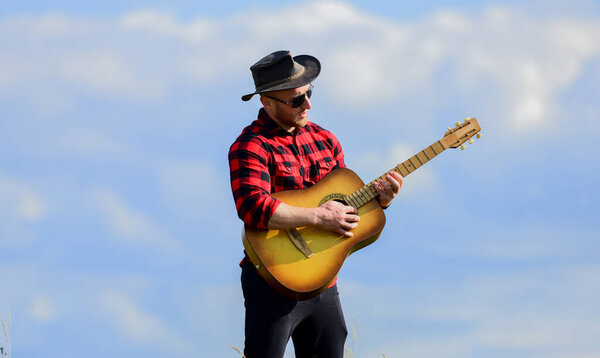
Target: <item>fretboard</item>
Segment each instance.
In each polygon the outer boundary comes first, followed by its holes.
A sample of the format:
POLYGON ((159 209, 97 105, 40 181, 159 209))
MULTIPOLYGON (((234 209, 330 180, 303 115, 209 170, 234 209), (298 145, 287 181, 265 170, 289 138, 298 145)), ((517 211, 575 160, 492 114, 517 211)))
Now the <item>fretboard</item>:
MULTIPOLYGON (((423 150, 391 169, 405 177, 419 168, 446 149, 442 144, 441 141, 437 141, 423 150)), ((379 195, 374 188, 374 183, 380 180, 388 181, 385 177, 387 172, 376 179, 365 185, 350 195, 346 196, 345 200, 348 204, 358 208, 362 206, 379 195)))

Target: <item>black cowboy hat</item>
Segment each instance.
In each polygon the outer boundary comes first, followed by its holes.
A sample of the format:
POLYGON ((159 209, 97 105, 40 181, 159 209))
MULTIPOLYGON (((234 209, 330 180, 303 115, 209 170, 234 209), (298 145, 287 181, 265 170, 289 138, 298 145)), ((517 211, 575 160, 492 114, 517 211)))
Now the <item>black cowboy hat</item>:
POLYGON ((245 95, 241 97, 243 101, 248 101, 256 94, 300 87, 310 83, 319 75, 321 68, 320 62, 314 57, 307 55, 301 55, 293 57, 289 51, 282 50, 274 52, 264 57, 260 60, 250 67, 253 77, 255 85, 255 92, 245 95))

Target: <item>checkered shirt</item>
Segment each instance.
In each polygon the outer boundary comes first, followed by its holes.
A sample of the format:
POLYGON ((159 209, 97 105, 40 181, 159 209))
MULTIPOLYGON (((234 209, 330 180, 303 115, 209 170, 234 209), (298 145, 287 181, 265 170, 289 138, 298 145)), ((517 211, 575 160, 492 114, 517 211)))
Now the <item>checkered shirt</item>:
POLYGON ((272 215, 281 202, 269 195, 284 190, 307 188, 315 184, 334 168, 345 167, 343 151, 337 139, 332 133, 309 121, 305 127, 295 129, 292 134, 284 130, 261 108, 257 119, 245 128, 229 149, 229 159, 231 187, 239 217, 248 225, 260 229, 266 229, 272 215))

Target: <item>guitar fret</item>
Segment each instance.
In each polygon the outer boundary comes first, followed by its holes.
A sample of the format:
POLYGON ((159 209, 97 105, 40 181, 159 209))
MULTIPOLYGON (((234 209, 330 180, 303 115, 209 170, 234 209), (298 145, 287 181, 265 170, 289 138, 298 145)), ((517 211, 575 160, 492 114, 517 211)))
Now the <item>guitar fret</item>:
POLYGON ((357 208, 362 206, 363 204, 360 199, 358 195, 357 194, 356 192, 355 195, 353 197, 357 205, 356 208, 357 206, 357 208))
POLYGON ((411 169, 410 171, 406 164, 406 162, 402 162, 401 164, 403 165, 406 170, 408 174, 407 175, 411 173, 411 169))
POLYGON ((365 186, 365 191, 367 192, 369 199, 370 201, 378 195, 377 193, 372 186, 373 184, 369 183, 371 184, 365 186))
POLYGON ((422 164, 428 163, 429 159, 424 153, 424 151, 420 151, 422 152, 417 153, 417 157, 421 160, 422 164))
POLYGON ((433 151, 435 155, 438 155, 438 153, 435 149, 433 145, 433 144, 428 147, 429 148, 433 151))
POLYGON ((356 200, 359 205, 360 206, 364 205, 365 202, 361 194, 360 189, 355 192, 356 196, 356 200))
POLYGON ((353 197, 357 205, 357 208, 362 206, 363 204, 360 200, 359 196, 357 195, 356 194, 358 193, 355 193, 355 195, 353 197))
POLYGON ((373 181, 366 185, 367 189, 368 187, 368 192, 372 195, 376 196, 377 194, 374 188, 374 185, 375 181, 373 181))
POLYGON ((421 167, 424 163, 418 155, 418 152, 414 157, 418 159, 420 163, 420 165, 421 167))
POLYGON ((363 205, 370 200, 366 194, 364 188, 365 187, 363 187, 359 189, 360 196, 363 201, 364 201, 363 205))
POLYGON ((358 196, 357 194, 355 198, 357 203, 359 207, 363 205, 364 205, 364 203, 360 197, 359 194, 358 196))
POLYGON ((369 195, 370 200, 374 199, 378 194, 374 188, 373 189, 372 184, 366 186, 366 189, 369 195))
POLYGON ((356 198, 354 198, 354 194, 351 194, 346 197, 346 202, 351 205, 355 207, 356 208, 358 208, 358 203, 356 202, 356 198))
POLYGON ((427 159, 427 161, 431 160, 432 158, 427 154, 426 150, 427 148, 422 151, 422 152, 425 156, 427 159))
POLYGON ((362 190, 363 192, 363 198, 365 201, 365 205, 368 201, 372 200, 371 199, 364 189, 364 186, 362 190))
POLYGON ((408 170, 406 173, 406 175, 402 170, 402 169, 406 170, 407 169, 405 169, 401 167, 400 168, 400 164, 396 166, 396 168, 400 174, 404 177, 411 173, 408 170))
POLYGON ((426 153, 428 150, 429 152, 428 156, 429 154, 430 159, 432 159, 436 156, 437 156, 438 153, 434 150, 432 146, 430 146, 425 149, 426 153))
POLYGON ((361 197, 361 201, 362 201, 361 205, 364 205, 369 201, 367 197, 364 196, 364 193, 362 193, 361 197))
POLYGON ((413 162, 412 157, 408 159, 415 169, 418 169, 419 166, 418 166, 413 162))
POLYGON ((346 203, 347 203, 354 207, 358 209, 359 206, 355 199, 353 194, 349 194, 351 195, 347 195, 345 199, 346 203))

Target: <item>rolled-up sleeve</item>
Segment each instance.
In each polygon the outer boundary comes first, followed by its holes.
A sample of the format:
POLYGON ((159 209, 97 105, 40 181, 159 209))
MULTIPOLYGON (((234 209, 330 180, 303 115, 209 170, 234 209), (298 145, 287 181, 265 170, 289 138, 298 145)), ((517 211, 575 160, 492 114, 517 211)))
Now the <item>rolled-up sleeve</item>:
POLYGON ((341 145, 338 140, 332 133, 327 131, 329 138, 328 140, 330 143, 334 157, 337 163, 334 169, 341 168, 346 168, 345 162, 344 159, 344 154, 341 145))
POLYGON ((281 202, 270 195, 271 191, 271 180, 267 163, 268 154, 259 139, 253 137, 248 139, 240 138, 231 146, 228 155, 230 170, 230 177, 231 187, 239 218, 245 223, 252 227, 260 229, 266 229, 269 221, 274 212, 281 202))

